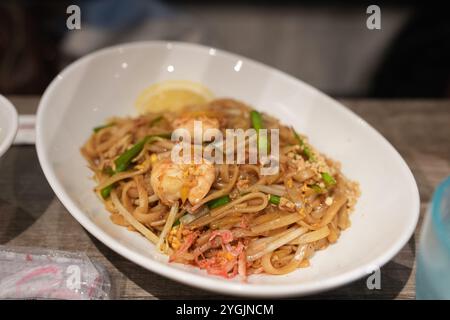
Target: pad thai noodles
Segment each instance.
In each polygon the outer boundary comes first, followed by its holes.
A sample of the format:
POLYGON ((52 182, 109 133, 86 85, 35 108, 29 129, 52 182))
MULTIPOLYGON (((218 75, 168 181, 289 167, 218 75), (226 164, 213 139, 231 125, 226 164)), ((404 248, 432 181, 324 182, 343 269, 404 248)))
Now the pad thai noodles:
POLYGON ((322 250, 337 241, 342 231, 350 226, 349 215, 353 209, 359 195, 358 185, 344 177, 338 163, 322 154, 309 143, 307 138, 268 114, 258 112, 245 104, 231 99, 216 99, 204 105, 185 107, 177 112, 149 113, 136 117, 116 118, 109 119, 106 124, 96 128, 81 150, 97 183, 95 190, 109 212, 113 223, 137 232, 156 245, 157 249, 169 256, 169 261, 191 265, 205 270, 210 274, 231 278, 238 275, 245 279, 250 275, 261 273, 280 275, 309 266, 311 258, 317 250, 322 250), (171 160, 171 151, 177 142, 171 140, 171 133, 179 127, 191 130, 194 120, 202 121, 203 125, 221 130, 254 128, 279 129, 279 169, 277 174, 261 175, 261 164, 217 164, 204 161, 196 164, 177 164, 171 160))

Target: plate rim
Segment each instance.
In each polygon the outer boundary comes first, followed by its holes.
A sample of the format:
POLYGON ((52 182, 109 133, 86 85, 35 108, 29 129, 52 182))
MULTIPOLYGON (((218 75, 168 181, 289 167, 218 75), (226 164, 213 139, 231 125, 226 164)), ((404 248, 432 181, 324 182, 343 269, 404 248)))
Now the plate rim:
POLYGON ((36 149, 40 165, 46 178, 55 194, 70 214, 91 234, 109 248, 127 259, 148 270, 175 281, 194 287, 210 291, 239 296, 258 297, 281 297, 309 295, 344 285, 368 275, 374 266, 382 266, 392 259, 408 242, 415 230, 420 215, 420 197, 416 181, 409 167, 404 159, 385 137, 358 115, 336 100, 316 88, 301 80, 280 70, 249 58, 212 47, 191 43, 175 41, 138 41, 106 47, 88 54, 76 60, 62 70, 47 87, 39 103, 36 118, 36 149), (317 281, 312 283, 278 284, 246 284, 235 282, 226 282, 211 276, 203 276, 179 269, 166 267, 167 262, 158 261, 144 256, 130 249, 98 227, 82 212, 71 198, 64 192, 64 188, 57 178, 45 151, 41 123, 52 92, 58 82, 79 65, 90 59, 112 51, 148 46, 165 46, 168 51, 176 47, 182 47, 207 52, 211 49, 215 50, 216 54, 239 60, 273 72, 291 82, 300 83, 329 101, 341 112, 358 121, 396 155, 407 175, 413 196, 411 218, 405 232, 388 250, 370 262, 348 271, 332 277, 326 281, 317 281))
POLYGON ((11 128, 7 131, 3 141, 0 141, 0 158, 6 153, 13 143, 17 133, 18 129, 18 115, 17 111, 15 107, 9 99, 4 96, 0 94, 0 105, 6 108, 7 117, 10 122, 11 128))

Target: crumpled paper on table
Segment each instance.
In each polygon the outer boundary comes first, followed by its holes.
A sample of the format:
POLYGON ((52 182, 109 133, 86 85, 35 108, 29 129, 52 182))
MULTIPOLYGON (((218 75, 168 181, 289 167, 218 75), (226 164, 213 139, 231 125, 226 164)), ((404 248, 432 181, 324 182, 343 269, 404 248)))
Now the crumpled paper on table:
POLYGON ((108 274, 102 265, 93 262, 86 254, 46 249, 20 247, 0 246, 0 299, 50 299, 81 300, 103 300, 111 298, 111 282, 108 274))

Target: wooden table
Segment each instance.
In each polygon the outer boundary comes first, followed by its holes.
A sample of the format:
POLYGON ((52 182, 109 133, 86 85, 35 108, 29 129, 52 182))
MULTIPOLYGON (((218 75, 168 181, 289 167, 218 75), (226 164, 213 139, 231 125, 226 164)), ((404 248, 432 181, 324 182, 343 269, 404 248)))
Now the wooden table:
MULTIPOLYGON (((33 246, 86 252, 90 257, 104 264, 112 277, 117 298, 132 299, 148 298, 153 299, 196 299, 229 298, 183 285, 167 279, 144 269, 123 258, 89 235, 76 221, 61 204, 48 184, 40 168, 34 146, 13 146, 0 161, 0 244, 24 246, 33 246)), ((374 298, 391 299, 415 299, 415 258, 422 218, 434 189, 440 181, 450 174, 450 101, 422 100, 352 100, 341 101, 366 120, 384 135, 402 155, 412 170, 419 187, 421 200, 421 218, 415 233, 406 246, 388 263, 381 270, 381 290, 369 290, 366 286, 366 278, 337 289, 313 296, 312 298, 336 299, 345 298, 370 299, 374 298)), ((40 97, 10 97, 22 115, 34 113, 40 97)))

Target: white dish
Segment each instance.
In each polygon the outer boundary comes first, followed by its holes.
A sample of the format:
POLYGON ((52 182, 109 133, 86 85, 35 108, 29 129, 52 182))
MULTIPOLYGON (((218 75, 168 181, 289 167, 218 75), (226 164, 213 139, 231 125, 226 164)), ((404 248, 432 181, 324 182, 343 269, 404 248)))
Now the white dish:
POLYGON ((15 136, 17 132, 18 124, 18 118, 17 111, 9 100, 4 97, 5 96, 0 95, 0 157, 7 151, 13 142, 15 136))
POLYGON ((389 260, 405 245, 415 229, 419 213, 419 194, 414 178, 405 162, 392 146, 367 123, 337 102, 303 82, 272 68, 239 56, 210 48, 185 43, 145 42, 118 46, 98 51, 75 62, 65 69, 48 87, 40 103, 37 116, 37 151, 42 168, 52 188, 70 213, 93 235, 116 252, 151 271, 192 286, 234 295, 268 297, 309 294, 343 285, 366 275, 389 260), (315 255, 309 268, 301 269, 285 276, 256 275, 250 277, 248 283, 243 283, 238 279, 229 280, 209 275, 195 268, 178 264, 169 264, 166 257, 156 252, 151 244, 141 236, 110 222, 109 215, 93 192, 94 182, 79 149, 92 132, 92 128, 103 123, 109 116, 134 114, 133 102, 142 89, 150 84, 167 79, 186 79, 203 83, 218 96, 229 96, 249 103, 258 109, 278 117, 285 123, 294 125, 297 130, 308 135, 312 144, 328 155, 342 162, 344 174, 360 183, 362 195, 351 218, 353 226, 344 232, 337 243, 315 255))

